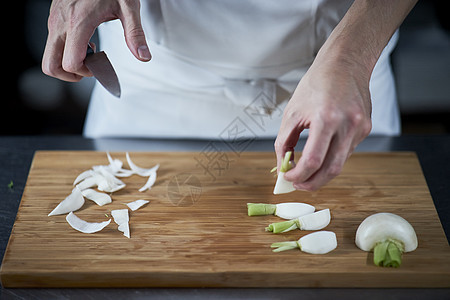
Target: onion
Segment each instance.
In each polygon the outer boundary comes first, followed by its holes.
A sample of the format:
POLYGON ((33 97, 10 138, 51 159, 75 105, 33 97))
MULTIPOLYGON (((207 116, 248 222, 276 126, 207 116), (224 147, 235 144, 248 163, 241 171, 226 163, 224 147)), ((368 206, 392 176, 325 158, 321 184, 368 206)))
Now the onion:
POLYGON ((284 174, 288 171, 293 167, 293 162, 289 160, 292 154, 292 151, 290 151, 286 152, 286 153, 281 166, 280 169, 274 189, 273 194, 279 194, 288 193, 294 191, 295 191, 295 189, 292 182, 287 181, 284 177, 284 174))
POLYGON ((377 213, 366 218, 359 226, 356 233, 355 242, 358 247, 364 251, 374 251, 374 261, 375 265, 389 267, 399 267, 401 264, 402 253, 413 251, 418 247, 418 241, 415 231, 411 224, 403 218, 395 214, 389 213, 377 213))
POLYGON ((301 251, 312 254, 325 254, 330 252, 337 247, 337 239, 335 233, 330 231, 319 231, 304 236, 297 241, 292 241, 273 243, 270 248, 277 248, 272 251, 275 252, 279 252, 299 248, 301 251))
POLYGON ((331 217, 329 209, 326 209, 310 214, 299 217, 293 220, 281 222, 273 223, 268 226, 265 230, 270 232, 277 233, 281 233, 297 229, 304 230, 319 230, 324 228, 330 223, 331 217))

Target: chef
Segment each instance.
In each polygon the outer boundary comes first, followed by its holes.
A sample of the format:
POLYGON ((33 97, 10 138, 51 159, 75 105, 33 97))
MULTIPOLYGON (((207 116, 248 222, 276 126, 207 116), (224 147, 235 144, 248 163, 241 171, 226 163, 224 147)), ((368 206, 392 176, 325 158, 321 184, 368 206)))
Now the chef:
POLYGON ((302 132, 309 134, 303 152, 295 168, 285 174, 286 179, 293 182, 295 188, 303 190, 316 190, 339 174, 345 162, 357 145, 368 135, 397 135, 401 132, 393 78, 389 57, 397 40, 397 29, 417 0, 355 0, 260 0, 256 1, 228 0, 192 0, 188 1, 166 0, 53 0, 48 21, 49 32, 42 63, 43 73, 67 81, 77 81, 92 74, 83 63, 90 38, 98 26, 101 47, 108 55, 118 75, 122 90, 121 98, 117 99, 97 83, 93 91, 85 124, 84 135, 88 137, 144 137, 191 138, 233 140, 249 138, 276 138, 275 149, 279 167, 284 153, 294 149, 302 132))

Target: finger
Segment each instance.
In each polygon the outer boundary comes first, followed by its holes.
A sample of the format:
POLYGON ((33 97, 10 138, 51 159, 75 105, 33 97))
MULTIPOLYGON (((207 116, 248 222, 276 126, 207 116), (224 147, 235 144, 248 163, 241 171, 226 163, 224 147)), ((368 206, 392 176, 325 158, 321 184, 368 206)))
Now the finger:
POLYGON ((324 161, 332 140, 334 132, 322 123, 315 124, 312 124, 310 128, 308 137, 302 154, 295 168, 292 169, 285 174, 285 179, 295 183, 301 183, 308 180, 310 177, 320 169, 324 161))
POLYGON ((139 1, 133 1, 135 2, 130 2, 122 8, 122 16, 120 17, 124 30, 125 37, 127 45, 130 50, 136 58, 140 60, 145 62, 151 60, 151 54, 148 47, 143 29, 141 24, 140 13, 140 6, 139 1))
POLYGON ((345 163, 349 157, 355 147, 354 142, 351 136, 349 136, 344 139, 340 138, 340 135, 335 135, 330 144, 329 150, 327 151, 326 156, 322 165, 313 175, 303 182, 299 183, 294 183, 294 188, 302 190, 314 191, 318 189, 340 174, 345 163))
POLYGON ((89 42, 89 46, 93 51, 95 53, 97 49, 97 47, 95 43, 93 42, 89 42))
POLYGON ((84 61, 86 57, 86 52, 89 41, 95 30, 95 26, 85 22, 72 28, 75 29, 67 31, 66 41, 63 54, 62 65, 63 69, 67 72, 71 73, 76 74, 82 77, 88 77, 93 76, 89 69, 85 66, 84 61))
POLYGON ((277 170, 281 169, 280 168, 286 152, 292 151, 291 160, 294 160, 294 148, 298 141, 300 135, 303 130, 303 128, 296 126, 292 124, 287 124, 284 121, 281 126, 274 145, 275 150, 277 159, 277 170))
POLYGON ((74 82, 80 81, 82 77, 76 74, 71 73, 64 70, 62 66, 63 53, 65 44, 65 39, 62 37, 54 37, 49 35, 44 52, 41 66, 43 73, 49 76, 57 78, 65 81, 74 82))

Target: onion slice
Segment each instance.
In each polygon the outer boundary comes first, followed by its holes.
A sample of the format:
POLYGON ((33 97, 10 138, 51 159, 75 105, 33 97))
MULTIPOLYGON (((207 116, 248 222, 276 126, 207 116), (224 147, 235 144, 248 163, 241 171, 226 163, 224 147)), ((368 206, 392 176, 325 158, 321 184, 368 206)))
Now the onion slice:
MULTIPOLYGON (((280 194, 289 193, 296 190, 293 185, 293 183, 288 181, 284 178, 284 174, 295 166, 295 162, 290 160, 290 159, 292 155, 292 151, 287 151, 289 152, 286 152, 282 163, 280 168, 275 186, 273 192, 273 194, 280 194)), ((273 170, 276 168, 272 169, 273 170)))
POLYGON ((98 189, 101 191, 110 192, 114 192, 119 190, 125 187, 126 186, 124 182, 117 178, 106 168, 102 166, 97 169, 98 170, 94 169, 102 176, 100 176, 98 182, 97 180, 98 189))
POLYGON ((274 189, 273 194, 278 195, 276 194, 281 194, 288 193, 292 192, 296 190, 293 185, 293 182, 291 182, 287 181, 284 177, 285 172, 279 172, 276 183, 274 189))
POLYGON ((293 219, 306 215, 311 214, 315 211, 315 207, 311 205, 304 203, 297 203, 293 202, 291 203, 280 203, 276 205, 276 210, 275 215, 281 218, 290 220, 293 219))
POLYGON ((275 252, 279 252, 287 250, 299 248, 301 251, 312 254, 325 254, 330 252, 334 250, 337 246, 337 239, 335 233, 330 231, 319 231, 304 236, 297 241, 291 241, 275 243, 271 244, 271 248, 277 248, 272 251, 275 252))
POLYGON ((97 205, 102 206, 106 204, 108 204, 112 202, 111 196, 105 193, 99 192, 98 192, 92 189, 85 189, 81 191, 82 195, 88 199, 94 201, 97 205))
POLYGON ((121 160, 117 159, 113 159, 110 154, 109 152, 106 152, 109 163, 108 167, 114 174, 122 170, 123 163, 121 160))
POLYGON ((270 224, 265 230, 270 232, 277 233, 283 233, 288 231, 297 229, 304 230, 319 230, 325 228, 330 222, 331 218, 330 209, 325 209, 320 211, 305 215, 295 219, 288 221, 278 222, 270 224))
POLYGON ((123 232, 126 237, 130 238, 129 220, 128 209, 118 209, 120 210, 115 210, 111 211, 111 215, 112 215, 116 224, 119 225, 118 228, 119 231, 123 232))
POLYGON ((80 209, 83 205, 85 201, 82 194, 80 189, 79 189, 77 185, 72 191, 72 193, 68 196, 61 202, 58 205, 58 206, 49 213, 48 216, 59 215, 71 212, 80 209))
POLYGON ((325 254, 333 250, 337 247, 337 242, 336 233, 329 231, 318 231, 320 232, 315 232, 307 235, 299 239, 300 249, 305 252, 312 254, 325 254))
POLYGON ((95 223, 87 222, 83 220, 78 217, 72 212, 71 212, 66 216, 66 220, 72 228, 83 233, 94 233, 100 231, 105 227, 111 222, 111 218, 110 220, 99 223, 95 223))
POLYGON ((90 169, 91 170, 87 170, 78 175, 73 184, 74 186, 79 184, 79 183, 87 178, 92 177, 95 173, 94 171, 90 169))
POLYGON ((144 205, 150 202, 151 201, 145 200, 140 199, 126 204, 132 211, 135 211, 144 205))
MULTIPOLYGON (((157 175, 156 170, 155 171, 151 173, 147 181, 144 186, 142 186, 139 190, 139 192, 143 192, 147 190, 151 189, 151 188, 154 184, 156 180, 157 175)), ((158 167, 160 166, 158 165, 157 165, 158 167)))
POLYGON ((148 169, 137 166, 131 159, 128 152, 126 152, 126 158, 129 165, 132 171, 136 174, 140 176, 145 177, 149 176, 157 171, 159 167, 159 164, 158 164, 153 167, 148 169))
POLYGON ((325 228, 330 223, 331 217, 330 211, 329 209, 326 209, 310 214, 298 218, 300 224, 299 229, 302 230, 319 230, 325 228))
POLYGON ((157 174, 157 169, 158 171, 160 165, 158 164, 151 168, 143 168, 138 166, 132 161, 128 152, 126 152, 126 158, 129 165, 134 174, 136 174, 143 177, 149 177, 147 181, 144 186, 142 186, 138 191, 143 192, 150 189, 154 184, 156 180, 157 174))

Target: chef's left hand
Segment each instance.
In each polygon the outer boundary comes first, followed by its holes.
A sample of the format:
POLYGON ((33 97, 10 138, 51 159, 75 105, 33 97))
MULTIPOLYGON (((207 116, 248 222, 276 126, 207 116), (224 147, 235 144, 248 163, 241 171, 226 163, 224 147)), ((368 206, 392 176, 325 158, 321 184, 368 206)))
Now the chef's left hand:
POLYGON ((345 162, 355 148, 369 133, 371 129, 371 103, 369 89, 370 73, 361 71, 353 61, 322 56, 317 58, 298 85, 284 112, 280 129, 275 144, 278 170, 285 152, 293 150, 297 143, 301 132, 305 129, 309 129, 309 134, 302 155, 294 168, 284 174, 285 179, 294 183, 295 189, 313 191, 318 189, 340 173, 345 162))

